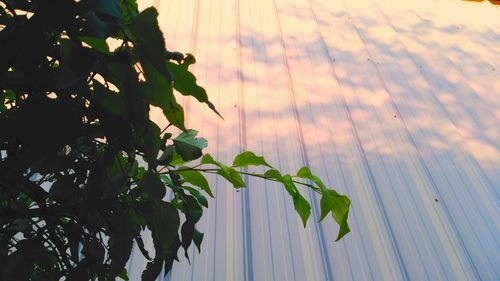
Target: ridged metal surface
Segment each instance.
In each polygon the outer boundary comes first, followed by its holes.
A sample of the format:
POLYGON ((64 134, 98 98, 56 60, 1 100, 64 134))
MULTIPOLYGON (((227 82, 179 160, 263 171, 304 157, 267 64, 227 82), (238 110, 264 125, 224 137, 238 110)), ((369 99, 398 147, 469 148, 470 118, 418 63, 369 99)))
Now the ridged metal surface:
MULTIPOLYGON (((349 221, 352 232, 339 242, 334 242, 337 226, 329 220, 317 225, 319 198, 305 189, 303 193, 312 201, 314 218, 303 228, 291 201, 279 185, 247 177, 248 188, 237 192, 221 179, 211 178, 217 200, 212 200, 200 226, 205 233, 201 254, 191 249, 191 265, 181 255, 181 263, 175 263, 172 274, 160 280, 420 280, 500 280, 500 9, 491 4, 446 0, 304 0, 166 1, 141 1, 141 6, 155 5, 160 13, 159 22, 165 33, 168 49, 194 53, 198 61, 192 69, 225 120, 221 120, 207 108, 191 99, 181 99, 188 115, 188 127, 198 129, 209 142, 209 152, 216 158, 230 163, 234 155, 248 149, 266 156, 268 161, 283 171, 293 173, 301 166, 307 165, 331 186, 353 199, 349 221)), ((136 250, 129 269, 132 279, 138 279, 145 262, 136 250)))

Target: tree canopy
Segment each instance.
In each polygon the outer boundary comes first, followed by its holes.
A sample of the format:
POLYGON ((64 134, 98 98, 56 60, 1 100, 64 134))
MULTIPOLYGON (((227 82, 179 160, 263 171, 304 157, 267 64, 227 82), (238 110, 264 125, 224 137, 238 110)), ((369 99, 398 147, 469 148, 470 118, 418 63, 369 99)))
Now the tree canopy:
POLYGON ((296 186, 301 183, 321 195, 321 220, 330 214, 339 225, 338 240, 350 231, 347 222, 350 200, 327 186, 305 166, 294 175, 283 174, 261 157, 248 150, 237 155, 231 165, 222 163, 203 151, 208 142, 197 135, 198 131, 185 128, 183 108, 178 104, 174 92, 194 98, 220 115, 188 67, 196 61, 192 55, 167 50, 157 20, 155 7, 139 12, 135 0, 6 0, 0 3, 0 280, 113 280, 117 277, 128 280, 125 267, 134 243, 149 262, 142 274, 142 280, 155 280, 162 270, 169 272, 180 249, 189 260, 187 249, 194 243, 199 249, 204 235, 197 228, 197 224, 208 205, 207 196, 213 197, 210 185, 204 175, 212 173, 223 177, 237 189, 245 187, 242 174, 280 182, 290 197, 305 227, 312 208, 296 186), (168 121, 169 125, 161 129, 148 115, 152 106, 160 108, 168 121), (240 169, 249 166, 264 166, 267 172, 260 174, 240 169), (146 249, 143 239, 152 239, 155 249, 146 249))

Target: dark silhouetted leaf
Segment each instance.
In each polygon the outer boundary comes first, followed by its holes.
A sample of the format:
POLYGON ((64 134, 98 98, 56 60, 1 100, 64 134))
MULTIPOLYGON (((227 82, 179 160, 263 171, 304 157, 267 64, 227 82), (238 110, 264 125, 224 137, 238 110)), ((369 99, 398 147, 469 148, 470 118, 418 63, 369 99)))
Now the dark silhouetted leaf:
POLYGON ((146 79, 145 88, 144 87, 145 92, 150 98, 151 104, 161 108, 165 116, 169 122, 180 129, 185 131, 186 129, 184 125, 184 112, 181 106, 177 102, 173 93, 172 86, 165 77, 160 74, 150 63, 143 63, 144 74, 146 79))
POLYGON ((198 132, 194 130, 189 130, 186 132, 184 132, 175 138, 173 140, 177 153, 179 153, 184 161, 188 161, 197 159, 197 158, 201 157, 203 148, 207 147, 207 143, 206 139, 202 138, 195 138, 198 132))
POLYGON ((134 223, 126 213, 116 209, 114 216, 110 218, 112 224, 111 229, 112 230, 109 242, 109 254, 110 262, 109 269, 110 279, 113 280, 121 272, 129 258, 133 245, 133 240, 137 235, 134 229, 134 223))
POLYGON ((145 128, 145 131, 139 144, 143 146, 142 148, 144 151, 147 160, 151 169, 155 167, 155 162, 158 155, 161 143, 160 132, 160 128, 153 122, 149 120, 149 126, 145 128))
POLYGON ((165 149, 160 157, 157 161, 158 164, 163 165, 168 165, 173 159, 173 154, 174 156, 175 149, 173 145, 167 145, 165 149))
POLYGON ((99 104, 107 111, 112 114, 118 115, 123 117, 127 117, 128 113, 127 108, 127 104, 125 95, 120 93, 115 93, 108 89, 106 87, 96 80, 93 80, 93 84, 95 97, 99 104))
POLYGON ((187 190, 191 193, 190 194, 194 196, 201 205, 207 208, 208 208, 208 202, 206 198, 197 190, 191 187, 185 187, 183 188, 187 190))
POLYGON ((89 11, 82 15, 83 23, 84 21, 83 28, 81 35, 86 36, 98 38, 105 38, 109 32, 109 28, 107 24, 102 20, 92 11, 89 11))
POLYGON ((152 64, 157 71, 168 81, 173 81, 170 73, 167 69, 166 64, 164 59, 166 51, 163 35, 159 27, 157 19, 158 13, 156 9, 152 7, 150 7, 141 12, 138 16, 133 19, 130 26, 130 30, 135 40, 135 46, 137 49, 141 62, 152 64))
POLYGON ((136 238, 135 236, 135 240, 138 247, 141 252, 146 259, 151 260, 150 255, 149 257, 149 252, 145 249, 143 240, 141 236, 137 236, 136 238))
POLYGON ((166 189, 164 185, 157 175, 150 171, 148 171, 144 176, 143 180, 141 184, 142 190, 142 192, 145 198, 149 200, 162 200, 166 193, 166 189))
POLYGON ((195 228, 193 234, 193 240, 200 253, 201 251, 201 245, 204 235, 204 234, 200 232, 195 228))
POLYGON ((185 256, 188 261, 189 261, 188 249, 193 239, 194 229, 195 229, 194 224, 188 221, 185 221, 182 226, 181 229, 181 234, 182 242, 181 244, 184 250, 185 256))
POLYGON ((161 271, 163 265, 164 259, 163 255, 164 253, 160 245, 155 245, 155 249, 156 255, 153 261, 152 262, 148 262, 146 268, 142 273, 141 278, 142 281, 155 281, 159 275, 161 271))
POLYGON ((138 15, 138 8, 137 1, 135 0, 126 0, 122 1, 118 1, 119 4, 121 9, 122 15, 122 19, 123 23, 128 24, 129 24, 132 19, 138 15))
MULTIPOLYGON (((177 91, 183 95, 188 96, 192 96, 196 98, 200 102, 206 103, 210 109, 214 111, 218 116, 222 117, 216 109, 214 105, 210 102, 206 93, 205 89, 200 86, 196 83, 196 78, 188 69, 188 63, 180 64, 181 65, 170 62, 167 62, 168 68, 172 72, 173 76, 173 86, 177 91)), ((194 63, 194 61, 191 62, 194 63)))
POLYGON ((100 264, 103 262, 104 258, 105 251, 103 246, 99 242, 94 239, 85 242, 83 246, 82 253, 89 262, 95 266, 100 264))
POLYGON ((172 204, 168 202, 160 201, 154 211, 151 218, 153 226, 154 235, 159 242, 161 246, 165 251, 170 250, 172 245, 176 240, 178 234, 177 234, 180 224, 180 219, 178 211, 172 204))

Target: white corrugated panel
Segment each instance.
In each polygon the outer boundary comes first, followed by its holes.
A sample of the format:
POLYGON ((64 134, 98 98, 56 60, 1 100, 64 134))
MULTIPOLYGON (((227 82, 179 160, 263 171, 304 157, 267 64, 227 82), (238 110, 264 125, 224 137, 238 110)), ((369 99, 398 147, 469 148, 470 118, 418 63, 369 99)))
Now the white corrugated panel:
MULTIPOLYGON (((161 280, 430 280, 500 280, 500 5, 452 0, 238 0, 174 1, 142 1, 142 6, 155 5, 160 13, 159 22, 164 31, 168 49, 194 53, 198 62, 192 69, 225 119, 221 120, 207 108, 190 99, 182 100, 188 116, 188 127, 198 129, 209 142, 209 152, 218 159, 229 163, 238 152, 249 150, 265 155, 268 161, 283 171, 292 173, 305 164, 330 185, 351 198, 352 208, 349 220, 352 232, 339 242, 334 242, 337 226, 329 220, 317 225, 319 198, 306 190, 302 190, 312 202, 314 218, 303 228, 290 199, 278 185, 247 177, 248 188, 237 192, 221 179, 211 178, 217 200, 211 200, 200 227, 205 233, 201 254, 191 249, 191 265, 184 259, 174 265, 172 273, 161 280)), ((145 262, 136 251, 129 269, 132 279, 138 279, 145 262)))

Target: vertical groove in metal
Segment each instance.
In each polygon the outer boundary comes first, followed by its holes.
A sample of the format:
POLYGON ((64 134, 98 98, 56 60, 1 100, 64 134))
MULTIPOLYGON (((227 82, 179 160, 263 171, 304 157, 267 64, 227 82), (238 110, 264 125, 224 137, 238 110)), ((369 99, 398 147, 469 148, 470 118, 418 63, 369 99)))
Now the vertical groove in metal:
MULTIPOLYGON (((242 47, 241 34, 240 7, 240 0, 235 0, 236 30, 236 36, 238 44, 237 47, 237 66, 238 102, 239 145, 241 153, 247 149, 246 121, 245 106, 245 99, 243 87, 243 70, 244 72, 241 45, 242 47)), ((253 272, 253 252, 251 226, 251 209, 250 194, 248 189, 243 189, 241 200, 242 205, 243 235, 243 242, 245 245, 244 250, 244 273, 245 281, 254 281, 253 272)), ((248 176, 244 174, 243 178, 244 182, 248 183, 248 176)), ((243 171, 247 172, 247 168, 243 168, 243 171)))
MULTIPOLYGON (((197 46, 198 40, 198 35, 199 23, 200 13, 201 1, 203 0, 196 0, 195 8, 194 11, 194 15, 192 21, 191 38, 190 36, 189 48, 190 52, 196 57, 198 45, 197 46)), ((187 128, 189 125, 190 112, 191 104, 191 100, 189 99, 185 99, 184 105, 185 115, 185 124, 187 128)), ((193 70, 192 68, 191 71, 193 70)))
MULTIPOLYGON (((300 146, 300 154, 302 159, 302 163, 307 166, 310 166, 310 163, 305 145, 300 115, 297 107, 294 88, 292 78, 288 61, 288 57, 285 44, 280 20, 279 15, 279 11, 275 0, 273 0, 273 6, 275 14, 275 20, 278 27, 279 37, 282 53, 282 59, 285 67, 285 71, 288 88, 291 99, 292 107, 297 134, 300 146)), ((326 250, 326 241, 323 229, 323 225, 319 224, 315 224, 315 228, 317 229, 318 242, 320 243, 320 251, 324 274, 328 280, 334 280, 331 265, 330 257, 326 250)), ((312 208, 316 218, 320 218, 318 202, 315 198, 315 194, 312 190, 308 190, 308 192, 313 199, 311 201, 312 208)))

